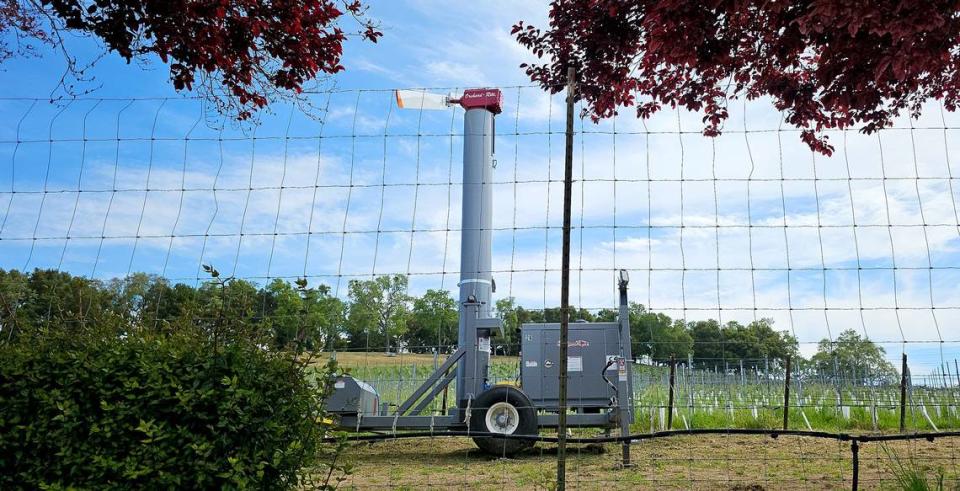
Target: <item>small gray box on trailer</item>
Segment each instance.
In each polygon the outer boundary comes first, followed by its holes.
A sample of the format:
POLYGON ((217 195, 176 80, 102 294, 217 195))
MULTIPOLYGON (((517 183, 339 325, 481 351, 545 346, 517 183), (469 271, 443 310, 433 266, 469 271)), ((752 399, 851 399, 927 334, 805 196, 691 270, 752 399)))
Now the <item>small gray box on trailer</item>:
MULTIPOLYGON (((620 333, 619 324, 615 322, 587 323, 572 322, 569 326, 568 351, 568 406, 572 408, 605 408, 611 406, 611 399, 615 394, 614 390, 604 379, 604 374, 611 383, 618 384, 618 366, 615 362, 605 369, 608 361, 620 355, 620 333)), ((523 324, 521 328, 521 382, 523 391, 535 405, 547 410, 559 408, 559 323, 541 324, 523 324)))
POLYGON ((333 392, 325 402, 326 411, 333 414, 348 415, 374 416, 378 414, 379 396, 375 389, 366 383, 345 374, 336 378, 333 392))

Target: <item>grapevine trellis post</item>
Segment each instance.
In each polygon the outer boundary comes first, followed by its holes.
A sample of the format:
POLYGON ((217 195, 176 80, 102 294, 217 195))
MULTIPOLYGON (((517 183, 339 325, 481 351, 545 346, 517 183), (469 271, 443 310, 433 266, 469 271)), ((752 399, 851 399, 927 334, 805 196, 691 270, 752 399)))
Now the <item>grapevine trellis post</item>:
POLYGON ((783 413, 783 429, 786 430, 788 429, 790 398, 791 368, 791 357, 787 355, 785 362, 785 375, 784 390, 783 413))
POLYGON ((672 354, 670 360, 669 383, 667 418, 667 424, 666 429, 671 431, 673 424, 673 414, 675 391, 676 362, 674 357, 672 354))
POLYGON ((905 431, 906 406, 907 390, 907 354, 903 352, 902 357, 901 375, 900 388, 900 412, 899 429, 901 433, 905 431))

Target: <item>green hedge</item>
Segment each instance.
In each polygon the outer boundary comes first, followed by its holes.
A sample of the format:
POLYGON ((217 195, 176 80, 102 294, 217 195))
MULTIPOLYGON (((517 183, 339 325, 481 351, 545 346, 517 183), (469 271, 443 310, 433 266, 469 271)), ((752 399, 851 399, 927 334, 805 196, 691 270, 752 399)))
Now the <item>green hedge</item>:
POLYGON ((161 489, 188 488, 285 488, 298 485, 301 471, 322 451, 318 441, 323 429, 316 423, 321 391, 312 385, 289 357, 262 351, 251 343, 215 347, 201 337, 177 333, 168 335, 84 336, 77 339, 65 334, 25 337, 0 346, 0 488, 138 488, 161 489))

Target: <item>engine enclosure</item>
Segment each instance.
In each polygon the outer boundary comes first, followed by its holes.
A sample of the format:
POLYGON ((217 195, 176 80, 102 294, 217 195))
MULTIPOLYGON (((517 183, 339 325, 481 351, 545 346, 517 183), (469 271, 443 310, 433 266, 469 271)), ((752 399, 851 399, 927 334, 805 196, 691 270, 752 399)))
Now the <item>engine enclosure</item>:
POLYGON ((379 395, 371 385, 347 375, 336 377, 334 384, 334 392, 325 400, 325 408, 328 413, 340 415, 365 416, 375 416, 379 414, 379 395))
MULTIPOLYGON (((616 362, 607 364, 622 355, 620 329, 618 322, 601 322, 593 323, 571 322, 569 326, 568 349, 568 380, 567 405, 571 408, 609 408, 616 391, 604 379, 604 374, 611 384, 617 384, 624 365, 616 362)), ((521 385, 523 391, 535 405, 547 410, 559 408, 559 343, 560 325, 556 323, 532 323, 521 325, 521 385)), ((621 340, 629 343, 629 338, 621 340)))

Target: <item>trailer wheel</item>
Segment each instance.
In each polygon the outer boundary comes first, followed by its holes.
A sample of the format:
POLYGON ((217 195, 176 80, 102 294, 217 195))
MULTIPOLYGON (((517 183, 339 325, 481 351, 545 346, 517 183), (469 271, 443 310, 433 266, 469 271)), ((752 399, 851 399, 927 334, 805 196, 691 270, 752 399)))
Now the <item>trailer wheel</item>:
MULTIPOLYGON (((538 424, 536 411, 531 402, 520 390, 509 386, 496 386, 480 394, 473 403, 469 428, 471 432, 496 433, 511 435, 538 435, 538 424)), ((535 442, 530 440, 490 437, 474 437, 474 441, 479 448, 489 454, 499 456, 510 456, 534 446, 535 442)))

